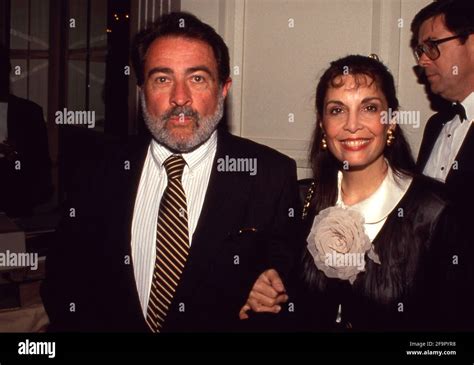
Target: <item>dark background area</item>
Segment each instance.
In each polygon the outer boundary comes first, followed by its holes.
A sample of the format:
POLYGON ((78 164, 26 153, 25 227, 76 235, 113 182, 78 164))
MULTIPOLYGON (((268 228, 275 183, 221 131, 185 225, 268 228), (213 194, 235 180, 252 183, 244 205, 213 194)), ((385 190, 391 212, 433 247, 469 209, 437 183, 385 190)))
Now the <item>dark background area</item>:
POLYGON ((49 150, 52 162, 52 173, 55 192, 46 210, 56 208, 65 198, 72 182, 71 179, 78 165, 99 159, 108 141, 121 141, 145 133, 144 124, 138 109, 134 74, 129 61, 131 40, 137 31, 160 15, 180 8, 180 1, 154 0, 0 0, 0 42, 6 46, 11 61, 10 92, 19 97, 33 101, 42 107, 48 133, 49 150), (95 128, 89 128, 85 125, 56 125, 55 113, 65 109, 72 111, 95 111, 95 128))

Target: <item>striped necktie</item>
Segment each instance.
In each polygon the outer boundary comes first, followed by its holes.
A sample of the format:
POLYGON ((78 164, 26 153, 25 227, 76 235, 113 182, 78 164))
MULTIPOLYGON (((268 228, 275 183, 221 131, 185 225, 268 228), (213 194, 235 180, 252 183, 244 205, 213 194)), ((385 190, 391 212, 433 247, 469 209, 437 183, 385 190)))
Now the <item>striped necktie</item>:
POLYGON ((157 226, 156 251, 156 258, 147 312, 146 320, 152 332, 160 332, 162 328, 185 265, 189 250, 188 218, 186 198, 181 180, 185 164, 184 160, 181 155, 171 155, 164 163, 168 178, 168 184, 164 191, 160 204, 157 226))

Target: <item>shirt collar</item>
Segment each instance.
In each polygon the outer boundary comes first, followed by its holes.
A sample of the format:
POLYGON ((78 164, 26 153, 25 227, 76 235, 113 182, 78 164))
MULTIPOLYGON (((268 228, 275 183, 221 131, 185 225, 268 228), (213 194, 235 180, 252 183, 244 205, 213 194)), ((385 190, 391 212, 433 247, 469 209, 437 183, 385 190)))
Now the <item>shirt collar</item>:
POLYGON ((370 224, 377 223, 387 218, 405 194, 411 184, 412 178, 408 176, 401 178, 394 174, 389 165, 388 167, 388 171, 382 183, 373 194, 366 199, 360 202, 350 206, 346 206, 342 201, 341 184, 343 175, 340 170, 338 174, 338 197, 336 205, 356 210, 364 216, 366 224, 370 224))
POLYGON ((474 92, 470 92, 472 93, 461 102, 461 103, 464 108, 465 109, 468 122, 472 122, 474 119, 474 92))
MULTIPOLYGON (((214 155, 217 148, 217 131, 214 131, 208 139, 203 144, 193 151, 181 154, 186 163, 186 165, 192 173, 206 158, 212 158, 214 155)), ((160 170, 163 168, 163 164, 166 159, 172 155, 177 153, 171 151, 166 147, 159 143, 154 139, 152 139, 150 147, 152 157, 155 162, 157 166, 160 170)))

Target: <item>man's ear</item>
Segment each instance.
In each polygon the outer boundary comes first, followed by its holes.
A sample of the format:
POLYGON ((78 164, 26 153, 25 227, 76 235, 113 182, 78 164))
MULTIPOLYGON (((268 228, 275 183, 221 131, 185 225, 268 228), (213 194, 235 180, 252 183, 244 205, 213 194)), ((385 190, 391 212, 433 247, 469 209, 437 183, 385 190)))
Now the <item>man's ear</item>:
POLYGON ((232 84, 232 79, 229 77, 224 83, 222 87, 222 95, 225 99, 226 98, 230 88, 232 84))

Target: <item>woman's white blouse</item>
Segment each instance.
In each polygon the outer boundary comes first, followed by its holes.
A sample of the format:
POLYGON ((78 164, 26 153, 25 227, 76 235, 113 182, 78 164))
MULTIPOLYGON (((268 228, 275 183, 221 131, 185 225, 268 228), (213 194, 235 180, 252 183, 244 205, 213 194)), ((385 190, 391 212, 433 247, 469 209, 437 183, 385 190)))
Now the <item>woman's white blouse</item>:
MULTIPOLYGON (((340 170, 338 174, 338 197, 336 205, 347 209, 352 209, 357 211, 364 217, 365 221, 364 227, 367 234, 371 241, 375 238, 385 222, 388 216, 402 199, 409 187, 413 179, 412 177, 405 177, 401 178, 394 174, 392 169, 388 166, 387 174, 382 183, 373 194, 366 199, 353 205, 348 206, 343 203, 342 198, 341 184, 343 175, 340 170)), ((403 214, 402 210, 399 214, 403 214)))

